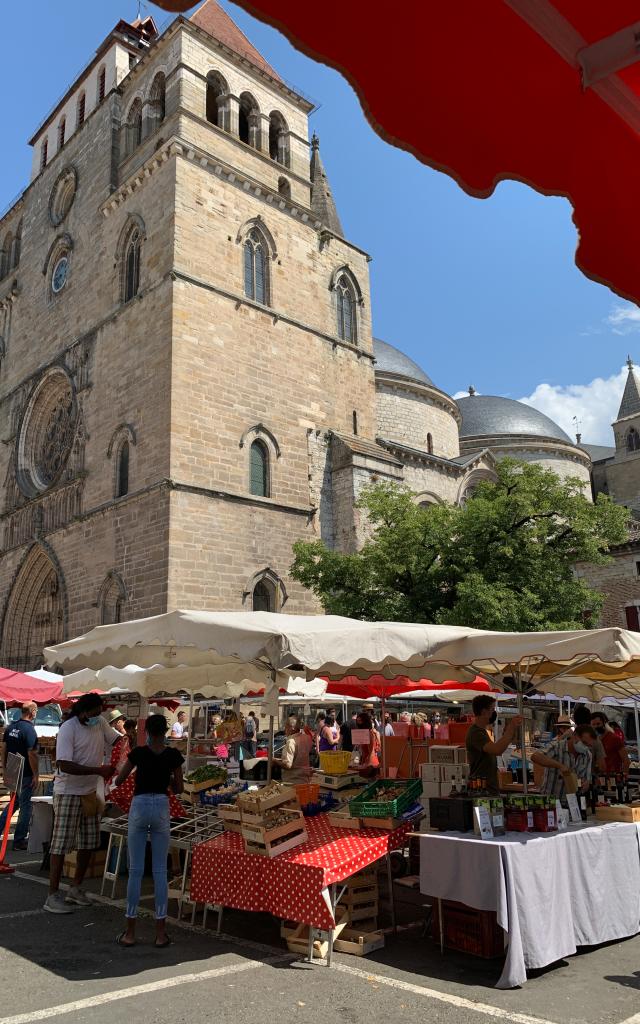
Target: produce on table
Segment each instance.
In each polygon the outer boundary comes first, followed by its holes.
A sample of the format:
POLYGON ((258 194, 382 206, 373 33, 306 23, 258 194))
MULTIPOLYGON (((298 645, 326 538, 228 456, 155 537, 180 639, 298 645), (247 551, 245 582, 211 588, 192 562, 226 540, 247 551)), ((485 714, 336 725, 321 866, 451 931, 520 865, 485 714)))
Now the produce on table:
POLYGON ((203 783, 208 781, 215 782, 226 782, 228 774, 226 769, 219 766, 211 765, 203 765, 193 771, 186 776, 185 781, 189 783, 203 783))

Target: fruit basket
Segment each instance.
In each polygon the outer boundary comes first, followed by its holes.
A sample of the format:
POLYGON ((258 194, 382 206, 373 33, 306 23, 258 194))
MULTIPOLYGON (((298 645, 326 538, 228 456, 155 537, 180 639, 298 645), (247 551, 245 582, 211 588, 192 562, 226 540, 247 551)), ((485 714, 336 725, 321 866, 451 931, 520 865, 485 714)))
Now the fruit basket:
POLYGON ((398 818, 416 802, 422 796, 422 784, 420 779, 414 780, 380 779, 369 786, 356 798, 350 801, 349 806, 350 812, 353 817, 398 818))
POLYGON ((330 775, 337 775, 346 774, 349 770, 352 756, 352 752, 348 751, 323 751, 319 753, 320 767, 323 772, 330 775))

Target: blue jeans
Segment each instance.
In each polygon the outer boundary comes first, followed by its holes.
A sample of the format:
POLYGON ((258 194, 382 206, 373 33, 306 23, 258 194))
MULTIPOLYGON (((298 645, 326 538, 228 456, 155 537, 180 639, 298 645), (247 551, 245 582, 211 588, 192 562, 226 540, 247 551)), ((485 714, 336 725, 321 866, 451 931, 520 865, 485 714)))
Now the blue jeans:
MULTIPOLYGON (((19 813, 18 820, 14 835, 14 843, 20 844, 25 842, 28 836, 31 818, 31 803, 33 792, 33 776, 30 775, 23 778, 21 789, 16 799, 16 805, 19 809, 19 813)), ((4 831, 8 810, 8 804, 0 816, 0 839, 4 831)))
POLYGON ((164 794, 141 794, 134 797, 130 807, 128 823, 128 877, 126 918, 136 918, 141 891, 147 840, 151 841, 156 919, 162 920, 167 917, 168 905, 167 857, 169 848, 170 826, 169 797, 164 794))

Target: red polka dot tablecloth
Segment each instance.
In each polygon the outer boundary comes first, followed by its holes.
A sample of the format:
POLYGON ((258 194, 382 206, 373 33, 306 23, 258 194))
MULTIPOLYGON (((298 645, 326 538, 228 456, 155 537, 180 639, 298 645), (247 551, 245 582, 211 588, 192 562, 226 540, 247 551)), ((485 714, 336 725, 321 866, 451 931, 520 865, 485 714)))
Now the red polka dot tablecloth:
POLYGON ((335 922, 324 892, 328 886, 344 880, 403 844, 410 827, 404 826, 392 832, 370 829, 351 831, 331 826, 326 815, 305 819, 308 842, 273 858, 245 853, 243 837, 237 833, 227 832, 214 839, 197 845, 193 850, 191 880, 191 898, 196 901, 244 910, 269 912, 278 917, 304 923, 324 930, 334 928, 335 922))

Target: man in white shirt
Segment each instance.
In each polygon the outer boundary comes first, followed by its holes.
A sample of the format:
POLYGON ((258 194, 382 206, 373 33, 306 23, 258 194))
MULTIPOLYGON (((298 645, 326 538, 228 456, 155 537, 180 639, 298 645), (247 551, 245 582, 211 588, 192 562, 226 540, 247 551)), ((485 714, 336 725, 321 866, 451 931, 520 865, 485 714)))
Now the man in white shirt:
POLYGON ((97 791, 100 780, 107 780, 115 770, 104 762, 105 750, 120 738, 120 733, 110 727, 102 716, 103 704, 98 694, 87 694, 78 699, 72 710, 70 718, 59 729, 56 744, 56 775, 54 781, 54 823, 50 849, 50 878, 49 895, 44 906, 45 911, 56 914, 71 913, 70 903, 82 906, 91 905, 81 887, 92 852, 100 846, 100 821, 101 809, 97 791), (77 861, 74 881, 65 898, 59 891, 60 882, 65 855, 77 850, 77 861))
POLYGON ((186 712, 180 711, 177 716, 177 720, 173 725, 171 731, 171 737, 175 739, 181 739, 187 736, 188 729, 186 725, 185 725, 187 718, 186 712))

